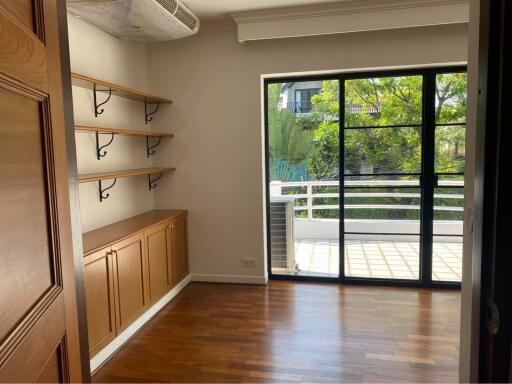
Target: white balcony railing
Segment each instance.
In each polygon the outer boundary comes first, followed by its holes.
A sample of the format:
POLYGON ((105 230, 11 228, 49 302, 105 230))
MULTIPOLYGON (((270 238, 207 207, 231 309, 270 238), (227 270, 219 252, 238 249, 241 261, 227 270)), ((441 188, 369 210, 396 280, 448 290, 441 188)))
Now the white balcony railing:
MULTIPOLYGON (((339 193, 335 192, 321 192, 319 187, 339 187, 339 181, 278 182, 270 183, 270 201, 276 201, 284 198, 294 200, 294 213, 298 213, 306 211, 306 215, 300 215, 293 220, 295 239, 337 239, 339 235, 339 218, 325 218, 316 211, 323 210, 339 210, 338 204, 327 204, 318 199, 325 198, 339 198, 339 193)), ((411 236, 420 232, 420 219, 395 219, 391 215, 387 218, 344 219, 345 230, 348 234, 344 239, 380 239, 380 234, 391 233, 396 235, 384 238, 400 241, 411 241, 411 236)), ((345 189, 344 198, 371 198, 374 202, 378 198, 415 198, 419 201, 421 192, 412 192, 406 187, 419 188, 418 180, 397 181, 381 180, 351 180, 345 182, 345 186, 354 187, 387 187, 387 189, 363 190, 345 189), (403 190, 389 188, 389 187, 399 187, 403 190)), ((463 222, 459 214, 459 219, 439 220, 434 220, 434 234, 449 235, 446 237, 437 237, 435 241, 444 242, 460 242, 463 229, 463 222)), ((389 203, 382 199, 382 203, 367 203, 361 204, 349 203, 344 205, 345 210, 369 210, 373 209, 386 210, 420 210, 420 204, 409 204, 397 202, 389 203)), ((465 198, 461 189, 461 193, 435 193, 434 198, 453 201, 453 204, 438 205, 434 206, 434 211, 463 212, 463 208, 460 203, 465 198)), ((443 180, 439 182, 439 187, 463 187, 463 181, 443 180)))
MULTIPOLYGON (((307 219, 314 219, 314 211, 321 210, 335 210, 339 209, 339 205, 325 204, 315 204, 315 199, 322 198, 339 198, 339 193, 321 193, 315 192, 315 187, 339 187, 339 181, 314 181, 286 182, 274 181, 270 183, 270 196, 283 196, 292 197, 295 199, 307 199, 304 205, 295 204, 294 211, 307 211, 307 219), (293 193, 292 188, 297 188, 306 189, 306 193, 293 193), (291 188, 284 193, 283 188, 291 188)), ((351 180, 345 182, 345 186, 354 187, 373 187, 377 188, 382 187, 388 188, 393 187, 403 188, 404 187, 419 188, 419 181, 411 180, 351 180)), ((403 198, 421 198, 420 193, 402 192, 381 192, 383 190, 363 192, 350 192, 349 188, 344 194, 344 198, 357 197, 380 198, 388 197, 403 198)), ((420 205, 390 204, 345 204, 343 209, 374 209, 397 210, 420 210, 420 205)), ((463 212, 463 207, 458 205, 448 206, 443 206, 435 205, 433 211, 444 211, 463 212)), ((464 199, 463 193, 459 194, 436 193, 433 198, 460 200, 464 199)), ((439 182, 439 187, 460 187, 464 185, 464 181, 454 180, 444 180, 439 182)))

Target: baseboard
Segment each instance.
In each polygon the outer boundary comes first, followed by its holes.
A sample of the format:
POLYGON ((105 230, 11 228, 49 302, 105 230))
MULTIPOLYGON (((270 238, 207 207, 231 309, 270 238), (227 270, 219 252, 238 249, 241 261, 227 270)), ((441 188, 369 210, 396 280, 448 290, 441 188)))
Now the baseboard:
POLYGON ((250 284, 258 284, 263 285, 267 284, 267 278, 263 276, 236 275, 229 275, 207 274, 192 274, 191 277, 192 281, 201 282, 227 283, 250 284))
POLYGON ((90 360, 90 368, 92 374, 111 357, 128 341, 136 334, 138 330, 142 327, 159 311, 167 304, 182 290, 191 282, 191 275, 188 275, 169 292, 164 296, 141 316, 132 324, 121 333, 103 349, 90 360))

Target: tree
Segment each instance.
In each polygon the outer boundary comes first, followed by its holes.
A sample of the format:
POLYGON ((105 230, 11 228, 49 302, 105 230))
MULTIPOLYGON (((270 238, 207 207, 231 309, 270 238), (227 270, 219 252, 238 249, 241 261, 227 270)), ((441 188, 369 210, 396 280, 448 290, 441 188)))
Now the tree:
POLYGON ((312 131, 303 129, 298 123, 294 114, 286 109, 278 110, 279 99, 281 88, 280 84, 270 84, 268 90, 268 108, 269 130, 269 150, 270 174, 272 180, 291 181, 295 181, 305 177, 306 166, 305 165, 311 149, 312 141, 312 131))
MULTIPOLYGON (((376 173, 416 173, 421 171, 421 128, 414 125, 422 125, 422 76, 405 76, 349 80, 345 82, 345 121, 344 138, 345 174, 376 173), (368 127, 413 125, 410 127, 403 127, 368 129, 368 127)), ((337 139, 335 131, 338 127, 337 118, 339 111, 338 95, 339 91, 339 81, 324 81, 320 94, 313 97, 312 102, 315 113, 323 115, 324 119, 315 132, 312 153, 308 163, 310 173, 317 179, 338 177, 339 171, 330 163, 337 160, 337 156, 325 152, 330 149, 339 152, 334 144, 337 139)), ((438 75, 437 82, 436 123, 464 123, 466 107, 466 73, 438 75)), ((464 140, 464 126, 455 127, 436 127, 436 163, 440 172, 463 172, 464 140)))
MULTIPOLYGON (((422 76, 406 76, 349 80, 345 82, 344 145, 343 151, 345 168, 344 172, 345 176, 349 175, 395 173, 399 175, 387 178, 401 178, 400 174, 421 172, 422 76)), ((437 126, 435 134, 435 150, 436 172, 446 172, 461 173, 464 169, 464 154, 466 99, 466 73, 438 75, 436 94, 436 124, 463 124, 459 126, 437 126)), ((312 150, 308 163, 308 171, 314 179, 336 179, 340 178, 339 163, 339 126, 337 119, 339 112, 339 83, 335 81, 323 81, 321 93, 312 98, 314 113, 323 115, 324 119, 314 133, 312 150)), ((349 210, 345 212, 345 218, 382 218, 393 219, 402 218, 419 219, 419 211, 409 210, 372 210, 349 210)), ((414 197, 376 197, 353 197, 345 198, 345 204, 384 204, 419 205, 419 199, 414 197)), ((458 212, 441 212, 444 218, 459 219, 458 212)), ((338 211, 325 212, 323 217, 337 217, 338 211)), ((453 204, 453 200, 437 202, 441 204, 453 204)), ((444 193, 453 193, 453 190, 443 190, 444 193)), ((354 192, 367 192, 363 190, 350 190, 354 192)), ((328 204, 337 204, 331 200, 328 204)), ((413 189, 408 192, 418 192, 413 189)))

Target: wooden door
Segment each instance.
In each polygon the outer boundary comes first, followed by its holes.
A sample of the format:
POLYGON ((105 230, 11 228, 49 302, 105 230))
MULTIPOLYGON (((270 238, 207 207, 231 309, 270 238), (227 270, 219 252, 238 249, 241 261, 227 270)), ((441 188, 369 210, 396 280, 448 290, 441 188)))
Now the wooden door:
POLYGON ((65 126, 64 116, 59 18, 65 24, 65 2, 54 0, 0 0, 0 247, 0 382, 67 381, 82 381, 80 355, 72 244, 65 126))
POLYGON ((169 264, 172 263, 170 250, 167 249, 167 232, 168 224, 165 223, 145 232, 145 236, 148 256, 149 291, 151 303, 153 303, 159 299, 169 291, 172 277, 170 273, 169 264))
POLYGON ((85 256, 84 261, 84 268, 85 290, 87 301, 88 339, 91 358, 116 337, 114 287, 114 283, 113 279, 114 273, 112 252, 110 247, 85 256))
POLYGON ((149 298, 147 282, 147 266, 145 252, 144 238, 143 233, 140 233, 112 246, 114 258, 114 272, 116 316, 117 328, 118 332, 122 331, 141 315, 147 309, 149 302, 149 298))
MULTIPOLYGON (((512 190, 510 180, 512 172, 512 156, 510 152, 512 115, 508 111, 512 101, 510 90, 512 83, 510 48, 512 44, 512 3, 508 0, 486 0, 480 2, 478 83, 479 91, 475 96, 477 103, 476 118, 475 213, 473 251, 472 292, 480 292, 479 302, 480 310, 480 331, 472 329, 473 335, 479 335, 479 369, 478 382, 512 382, 512 303, 510 296, 512 289, 512 255, 510 243, 510 232, 512 212, 512 190)), ((478 309, 478 300, 472 304, 478 309)))
POLYGON ((172 254, 172 281, 174 285, 180 282, 188 273, 188 261, 187 238, 187 223, 185 215, 171 221, 170 228, 171 228, 172 254))

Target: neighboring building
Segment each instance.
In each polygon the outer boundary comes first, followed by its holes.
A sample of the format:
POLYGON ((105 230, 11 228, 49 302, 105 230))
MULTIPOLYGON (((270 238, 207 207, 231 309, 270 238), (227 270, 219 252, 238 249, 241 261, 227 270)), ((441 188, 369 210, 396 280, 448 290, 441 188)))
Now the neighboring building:
POLYGON ((313 106, 310 99, 315 95, 319 95, 322 87, 322 81, 310 81, 308 82, 297 82, 283 83, 278 108, 279 110, 286 109, 293 113, 308 113, 312 112, 313 106))
MULTIPOLYGON (((321 93, 322 85, 322 81, 308 81, 304 82, 295 82, 283 83, 279 100, 278 110, 288 109, 290 112, 298 114, 307 114, 313 112, 313 105, 311 101, 312 97, 321 93)), ((365 113, 377 117, 379 111, 375 108, 370 106, 365 108, 362 104, 351 104, 346 106, 348 109, 348 113, 353 114, 365 113)))

